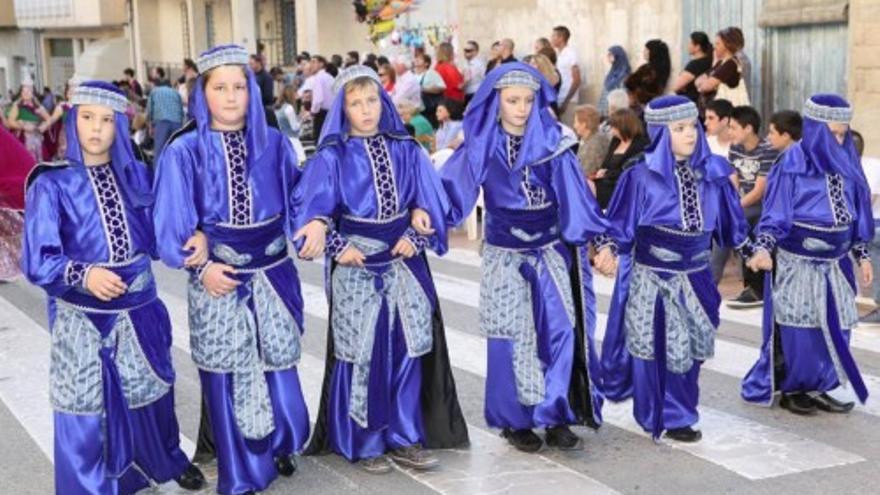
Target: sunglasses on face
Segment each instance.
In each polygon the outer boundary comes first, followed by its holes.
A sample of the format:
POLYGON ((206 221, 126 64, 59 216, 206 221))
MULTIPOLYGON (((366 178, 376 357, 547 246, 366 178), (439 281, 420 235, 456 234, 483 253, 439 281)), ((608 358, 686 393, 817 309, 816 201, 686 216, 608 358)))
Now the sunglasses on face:
POLYGON ((473 48, 465 48, 464 51, 466 53, 471 53, 475 51, 475 49, 473 48))

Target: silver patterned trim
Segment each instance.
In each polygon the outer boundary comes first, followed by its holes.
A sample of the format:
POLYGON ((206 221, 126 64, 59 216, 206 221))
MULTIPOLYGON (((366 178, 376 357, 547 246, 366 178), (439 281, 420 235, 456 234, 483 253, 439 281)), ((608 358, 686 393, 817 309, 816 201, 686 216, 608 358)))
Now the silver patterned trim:
POLYGON ((383 219, 376 219, 364 217, 360 217, 352 215, 347 214, 343 215, 343 218, 361 223, 376 224, 383 224, 381 225, 392 223, 397 220, 405 216, 409 215, 409 211, 403 211, 392 217, 387 218, 383 219))
POLYGON ((125 96, 106 89, 90 86, 81 86, 74 89, 70 102, 73 105, 100 105, 109 107, 115 112, 124 113, 127 111, 129 103, 125 96))
POLYGON ((540 81, 534 76, 526 71, 518 70, 513 70, 500 77, 494 86, 495 89, 502 89, 507 87, 518 86, 526 87, 536 92, 540 87, 540 81))
POLYGON ((818 121, 828 123, 835 122, 848 123, 852 120, 853 110, 851 106, 843 107, 833 107, 819 104, 810 99, 805 102, 803 112, 805 117, 818 121))
POLYGON ((196 64, 200 73, 204 73, 216 67, 223 65, 248 65, 248 52, 244 47, 236 45, 229 46, 209 53, 203 53, 196 59, 196 64))
POLYGON ((339 73, 333 83, 332 90, 334 94, 338 93, 346 84, 356 79, 365 77, 372 80, 381 86, 381 81, 377 73, 369 67, 362 65, 354 65, 339 72, 339 73))
POLYGON ((245 230, 252 229, 263 226, 269 224, 273 222, 282 215, 278 214, 270 217, 264 220, 246 225, 241 225, 233 224, 222 222, 215 224, 224 228, 232 229, 245 230))
POLYGON ((664 125, 675 121, 696 119, 699 116, 697 106, 692 102, 688 102, 673 106, 659 109, 652 108, 649 103, 644 112, 645 122, 649 125, 664 125))

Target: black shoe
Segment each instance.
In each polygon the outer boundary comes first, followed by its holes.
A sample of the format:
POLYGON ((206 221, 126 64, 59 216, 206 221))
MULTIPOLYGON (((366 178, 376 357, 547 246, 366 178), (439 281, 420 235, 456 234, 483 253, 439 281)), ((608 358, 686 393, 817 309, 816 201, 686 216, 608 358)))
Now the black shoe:
POLYGON ((554 447, 563 450, 579 450, 583 449, 583 440, 575 434, 565 425, 560 426, 551 427, 546 429, 546 444, 550 447, 554 447))
POLYGON ((679 442, 691 443, 698 442, 702 437, 701 431, 695 430, 689 426, 688 427, 668 429, 665 434, 666 437, 679 442))
POLYGON ((793 393, 791 394, 783 394, 780 403, 781 407, 788 410, 793 413, 799 415, 814 415, 817 411, 817 405, 815 401, 805 393, 793 393))
POLYGON ((726 304, 729 308, 740 309, 763 306, 763 300, 752 288, 746 288, 734 299, 728 300, 726 304))
POLYGON ((506 428, 502 432, 502 436, 507 439, 509 443, 522 452, 532 453, 539 451, 543 445, 542 439, 530 429, 514 430, 506 428))
POLYGON ((826 393, 822 393, 817 396, 812 396, 810 398, 817 408, 823 411, 831 413, 849 413, 854 407, 854 402, 843 402, 836 399, 826 393))
POLYGON ((297 466, 295 459, 291 456, 285 455, 284 456, 275 457, 275 466, 278 473, 282 476, 286 477, 290 477, 296 472, 297 466))
POLYGON ((199 490, 205 487, 206 483, 205 477, 198 467, 193 464, 189 464, 182 474, 175 479, 176 482, 181 488, 192 491, 199 490))

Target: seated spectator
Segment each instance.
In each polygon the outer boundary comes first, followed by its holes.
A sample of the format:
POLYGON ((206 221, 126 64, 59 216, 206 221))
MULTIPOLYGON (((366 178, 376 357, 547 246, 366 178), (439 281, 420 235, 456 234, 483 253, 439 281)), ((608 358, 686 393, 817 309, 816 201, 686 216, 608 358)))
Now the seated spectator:
POLYGON ((414 131, 413 135, 418 142, 424 147, 426 151, 430 151, 434 140, 434 132, 430 122, 422 114, 418 113, 417 109, 410 104, 402 102, 396 105, 399 114, 404 123, 412 126, 414 131))
POLYGON ((790 110, 783 110, 773 114, 770 119, 768 129, 767 139, 771 147, 780 153, 785 151, 793 144, 801 139, 802 125, 802 117, 798 112, 790 110))
MULTIPOLYGON (((767 176, 780 153, 772 148, 769 142, 760 136, 761 118, 757 110, 749 106, 736 106, 732 111, 729 125, 732 142, 728 156, 729 161, 736 171, 735 179, 745 217, 752 229, 757 224, 762 214, 762 203, 767 181, 767 176)), ((738 297, 727 302, 728 306, 734 308, 745 308, 759 306, 763 303, 764 276, 749 269, 743 264, 744 289, 738 297)), ((716 266, 716 274, 720 280, 719 268, 716 266)), ((721 271, 726 261, 724 257, 724 263, 719 262, 721 271)))
POLYGON ((609 123, 612 130, 612 138, 605 157, 594 178, 596 186, 596 196, 599 204, 603 209, 607 207, 619 178, 629 162, 643 152, 650 142, 645 133, 641 121, 632 109, 622 109, 614 112, 609 119, 609 123))
POLYGON ((727 159, 731 144, 731 139, 729 127, 733 106, 729 101, 722 99, 715 99, 708 102, 704 114, 704 126, 709 146, 712 153, 722 156, 727 159))
POLYGON ((577 155, 585 178, 591 181, 600 167, 608 150, 611 138, 610 136, 599 131, 600 113, 594 105, 581 105, 575 109, 574 129, 579 139, 579 143, 577 155))
POLYGON ((462 103, 448 99, 444 99, 437 108, 436 115, 439 125, 435 133, 435 142, 433 152, 445 149, 456 149, 461 143, 463 108, 462 103))

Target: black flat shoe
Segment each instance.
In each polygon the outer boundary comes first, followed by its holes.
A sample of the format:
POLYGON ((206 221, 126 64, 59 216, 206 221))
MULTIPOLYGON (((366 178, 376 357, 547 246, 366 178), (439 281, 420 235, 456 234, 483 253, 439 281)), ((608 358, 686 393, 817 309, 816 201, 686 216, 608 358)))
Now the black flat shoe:
POLYGON ((825 393, 821 393, 820 395, 811 397, 810 398, 815 406, 822 411, 832 413, 849 413, 854 407, 854 402, 843 402, 836 399, 825 393))
POLYGON ((296 462, 292 456, 280 456, 275 458, 275 466, 278 473, 282 476, 287 477, 291 477, 295 472, 297 468, 296 462))
POLYGON ((695 430, 689 426, 687 427, 670 429, 666 431, 665 436, 670 439, 680 442, 691 443, 698 442, 702 437, 701 431, 695 430))
POLYGON ((506 438, 510 444, 522 452, 533 453, 539 451, 543 445, 542 439, 530 429, 516 430, 505 428, 502 432, 502 437, 506 438))
POLYGON ((205 487, 206 483, 206 479, 200 469, 193 464, 189 464, 183 473, 175 479, 176 483, 182 488, 191 491, 199 490, 205 487))
POLYGON ((803 393, 795 393, 791 394, 783 394, 780 403, 780 407, 784 408, 797 415, 814 415, 817 411, 817 406, 815 401, 807 395, 803 393))
POLYGON ((583 443, 582 439, 572 432, 569 427, 565 425, 551 427, 546 429, 546 443, 549 447, 553 447, 562 450, 579 450, 583 449, 583 443))

